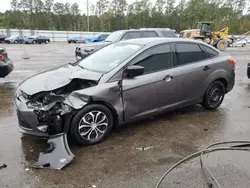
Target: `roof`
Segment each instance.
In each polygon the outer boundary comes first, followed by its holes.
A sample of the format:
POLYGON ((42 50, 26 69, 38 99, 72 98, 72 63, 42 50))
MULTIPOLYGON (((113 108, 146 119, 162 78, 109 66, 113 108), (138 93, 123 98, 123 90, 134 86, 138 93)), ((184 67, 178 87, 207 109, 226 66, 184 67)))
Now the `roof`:
POLYGON ((154 38, 141 38, 131 39, 123 41, 121 41, 119 42, 130 43, 141 45, 155 45, 168 42, 189 42, 200 43, 204 44, 204 42, 202 42, 195 40, 190 39, 176 38, 163 38, 158 37, 154 38))
MULTIPOLYGON (((138 29, 134 29, 120 30, 116 30, 121 32, 134 31, 162 31, 175 32, 175 30, 174 29, 164 28, 142 28, 138 29)), ((114 32, 116 32, 115 30, 114 32)))

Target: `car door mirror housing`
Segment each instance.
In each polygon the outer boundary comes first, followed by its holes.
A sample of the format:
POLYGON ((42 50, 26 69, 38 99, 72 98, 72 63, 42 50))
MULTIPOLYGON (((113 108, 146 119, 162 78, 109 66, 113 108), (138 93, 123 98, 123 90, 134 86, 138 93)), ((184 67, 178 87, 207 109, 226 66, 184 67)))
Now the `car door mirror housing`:
POLYGON ((132 65, 130 66, 125 70, 124 75, 125 78, 134 78, 134 77, 142 75, 144 72, 144 67, 136 65, 132 65))

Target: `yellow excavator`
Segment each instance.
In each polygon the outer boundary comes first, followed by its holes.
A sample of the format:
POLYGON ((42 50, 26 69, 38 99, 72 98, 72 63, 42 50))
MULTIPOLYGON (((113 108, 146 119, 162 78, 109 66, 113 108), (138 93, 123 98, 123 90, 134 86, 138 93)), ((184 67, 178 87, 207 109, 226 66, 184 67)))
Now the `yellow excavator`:
POLYGON ((219 31, 212 31, 212 28, 213 22, 198 22, 195 29, 184 30, 180 32, 180 38, 188 38, 202 41, 207 43, 213 46, 222 51, 226 50, 226 49, 230 43, 231 45, 233 41, 228 37, 228 33, 229 29, 230 28, 226 27, 219 31))

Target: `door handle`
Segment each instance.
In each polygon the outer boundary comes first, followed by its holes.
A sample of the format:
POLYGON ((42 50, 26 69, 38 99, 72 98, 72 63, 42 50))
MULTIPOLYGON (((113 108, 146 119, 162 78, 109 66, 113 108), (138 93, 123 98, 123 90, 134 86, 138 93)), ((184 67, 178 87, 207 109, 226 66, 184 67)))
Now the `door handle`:
POLYGON ((167 75, 163 80, 167 81, 165 82, 170 82, 173 78, 173 76, 167 75))
POLYGON ((211 68, 208 66, 206 66, 202 69, 205 71, 209 70, 211 68))

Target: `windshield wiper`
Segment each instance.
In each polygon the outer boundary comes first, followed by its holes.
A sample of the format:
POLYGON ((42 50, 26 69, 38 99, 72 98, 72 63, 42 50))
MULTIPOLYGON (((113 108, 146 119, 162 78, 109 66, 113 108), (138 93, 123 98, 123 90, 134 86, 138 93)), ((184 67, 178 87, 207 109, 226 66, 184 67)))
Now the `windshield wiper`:
POLYGON ((84 67, 79 64, 76 66, 78 66, 83 69, 86 69, 84 67))

